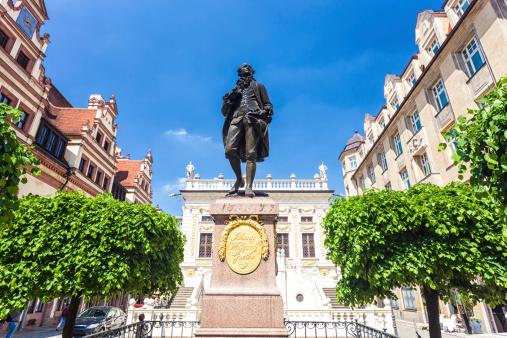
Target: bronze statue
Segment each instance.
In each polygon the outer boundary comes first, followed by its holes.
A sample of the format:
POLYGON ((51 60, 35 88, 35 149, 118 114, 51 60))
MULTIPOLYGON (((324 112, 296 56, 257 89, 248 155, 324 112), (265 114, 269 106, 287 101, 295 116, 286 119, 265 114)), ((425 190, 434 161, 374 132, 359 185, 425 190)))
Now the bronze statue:
POLYGON ((233 187, 229 192, 227 196, 237 196, 239 188, 245 185, 242 175, 241 162, 246 162, 246 180, 245 197, 255 197, 252 187, 255 176, 257 162, 262 162, 269 154, 269 142, 268 127, 272 119, 273 108, 264 85, 256 81, 253 77, 255 72, 249 64, 245 63, 238 70, 239 79, 235 87, 223 97, 222 113, 225 119, 222 133, 226 156, 229 160, 237 179, 233 187))

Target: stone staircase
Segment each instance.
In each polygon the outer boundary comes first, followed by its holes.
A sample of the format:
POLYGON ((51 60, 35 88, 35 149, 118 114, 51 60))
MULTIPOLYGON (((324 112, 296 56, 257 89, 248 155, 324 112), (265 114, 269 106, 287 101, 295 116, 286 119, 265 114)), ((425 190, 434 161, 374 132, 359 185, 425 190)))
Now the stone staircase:
POLYGON ((336 290, 335 288, 322 288, 326 297, 330 299, 330 303, 332 307, 332 309, 341 310, 350 309, 342 304, 337 303, 337 299, 336 290))
POLYGON ((176 292, 172 295, 168 303, 167 308, 172 309, 184 309, 187 303, 187 299, 191 297, 193 292, 194 287, 179 287, 176 292))

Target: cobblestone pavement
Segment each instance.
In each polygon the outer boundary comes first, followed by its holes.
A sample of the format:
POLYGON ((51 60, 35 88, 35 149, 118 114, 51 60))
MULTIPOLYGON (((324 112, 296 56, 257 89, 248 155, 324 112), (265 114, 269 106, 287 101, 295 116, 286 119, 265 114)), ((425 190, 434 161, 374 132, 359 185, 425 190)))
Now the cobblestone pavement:
MULTIPOLYGON (((49 337, 62 338, 61 331, 56 331, 56 324, 55 326, 33 327, 26 327, 21 331, 16 331, 12 337, 14 338, 19 337, 42 338, 47 338, 49 337)), ((6 329, 5 325, 1 329, 0 334, 0 338, 4 338, 7 332, 4 330, 6 329)))

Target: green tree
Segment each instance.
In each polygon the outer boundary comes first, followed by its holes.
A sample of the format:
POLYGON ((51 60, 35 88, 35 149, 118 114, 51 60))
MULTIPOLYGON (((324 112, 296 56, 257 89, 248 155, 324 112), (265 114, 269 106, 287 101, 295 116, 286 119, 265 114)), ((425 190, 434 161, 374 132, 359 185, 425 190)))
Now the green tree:
MULTIPOLYGON (((468 114, 458 117, 458 122, 450 131, 443 134, 446 139, 454 138, 456 147, 453 156, 456 165, 459 165, 460 178, 463 178, 462 174, 469 170, 471 175, 470 183, 475 186, 485 186, 488 192, 503 205, 501 212, 505 219, 507 212, 507 86, 507 77, 502 77, 494 88, 481 99, 476 101, 483 107, 478 110, 468 110, 468 114)), ((440 148, 445 149, 448 145, 441 143, 440 148)), ((507 225, 504 229, 504 236, 507 237, 507 225)))
POLYGON ((501 231, 502 225, 497 216, 498 205, 491 199, 479 198, 473 187, 454 182, 445 187, 423 184, 406 191, 366 191, 364 195, 334 201, 324 220, 324 226, 326 237, 325 244, 329 251, 328 256, 341 270, 343 276, 336 288, 338 301, 353 306, 363 305, 374 301, 374 297, 396 299, 393 288, 421 286, 425 299, 431 338, 441 337, 439 322, 438 299, 448 301, 452 295, 452 290, 468 295, 473 302, 484 300, 492 305, 506 299, 507 293, 507 243, 502 240, 501 231))
MULTIPOLYGON (((16 134, 8 120, 8 115, 13 122, 18 122, 23 113, 21 109, 15 109, 5 104, 0 103, 0 229, 4 228, 10 225, 14 216, 14 211, 18 209, 18 186, 20 182, 24 184, 27 182, 27 178, 21 176, 28 173, 28 165, 35 166, 40 164, 36 157, 29 149, 29 147, 23 144, 17 139, 16 134)), ((38 175, 41 169, 35 168, 31 168, 31 174, 38 175)))
POLYGON ((174 291, 183 278, 179 265, 183 260, 183 247, 186 240, 177 227, 177 219, 165 213, 160 213, 151 205, 117 201, 109 193, 88 199, 81 193, 67 193, 57 192, 55 197, 27 196, 22 198, 12 226, 4 229, 0 233, 0 318, 15 307, 24 308, 28 301, 37 298, 47 302, 55 298, 70 297, 71 301, 63 334, 63 338, 71 338, 80 299, 116 297, 120 291, 138 295, 152 294, 158 290, 163 294, 174 291))

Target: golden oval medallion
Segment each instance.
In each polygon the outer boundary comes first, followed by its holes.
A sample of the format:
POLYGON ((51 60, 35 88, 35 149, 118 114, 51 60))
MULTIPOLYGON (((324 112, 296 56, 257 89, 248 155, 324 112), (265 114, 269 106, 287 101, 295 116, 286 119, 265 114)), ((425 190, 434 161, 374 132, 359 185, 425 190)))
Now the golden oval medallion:
POLYGON ((250 226, 246 225, 241 225, 234 228, 229 235, 226 242, 226 259, 229 266, 233 271, 239 274, 248 274, 254 271, 260 263, 262 254, 262 249, 261 236, 257 230, 250 226))

